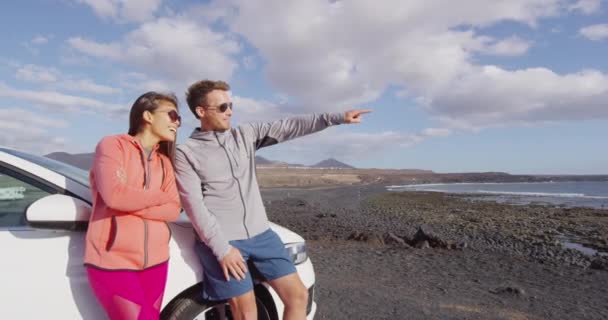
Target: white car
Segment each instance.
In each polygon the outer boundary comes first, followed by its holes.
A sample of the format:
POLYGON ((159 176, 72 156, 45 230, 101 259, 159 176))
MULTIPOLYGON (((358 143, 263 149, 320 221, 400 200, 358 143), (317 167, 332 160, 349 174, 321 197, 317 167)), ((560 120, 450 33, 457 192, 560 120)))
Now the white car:
MULTIPOLYGON (((105 313, 98 304, 89 286, 83 262, 85 232, 91 208, 88 173, 78 168, 50 159, 7 148, 0 148, 0 246, 1 250, 0 275, 0 319, 106 319, 105 313)), ((179 220, 171 225, 172 235, 169 271, 161 319, 232 319, 228 303, 211 303, 200 298, 202 270, 194 250, 194 233, 187 217, 182 213, 179 220)), ((313 319, 316 309, 314 298, 315 275, 312 264, 306 253, 304 239, 297 234, 273 223, 271 228, 276 231, 292 255, 298 272, 309 291, 307 319, 313 319)), ((263 280, 257 279, 255 287, 259 319, 281 319, 284 307, 276 292, 263 280)))

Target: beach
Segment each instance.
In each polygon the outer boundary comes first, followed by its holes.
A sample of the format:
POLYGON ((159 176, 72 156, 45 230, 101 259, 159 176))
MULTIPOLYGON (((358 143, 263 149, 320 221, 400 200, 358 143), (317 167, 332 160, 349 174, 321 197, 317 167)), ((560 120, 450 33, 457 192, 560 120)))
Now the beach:
POLYGON ((546 205, 514 205, 482 201, 469 201, 466 196, 431 192, 387 192, 382 184, 353 186, 310 188, 266 188, 262 193, 270 220, 291 229, 306 238, 309 255, 314 263, 317 279, 315 299, 318 305, 317 319, 608 319, 608 257, 602 253, 608 252, 608 210, 588 208, 574 208, 546 205))

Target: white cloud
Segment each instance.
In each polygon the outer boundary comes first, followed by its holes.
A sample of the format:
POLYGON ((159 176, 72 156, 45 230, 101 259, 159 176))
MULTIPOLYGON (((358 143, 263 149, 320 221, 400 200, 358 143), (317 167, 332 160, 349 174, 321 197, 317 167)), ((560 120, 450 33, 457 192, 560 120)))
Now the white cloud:
POLYGON ((102 58, 119 59, 121 55, 121 47, 117 44, 102 44, 92 41, 78 37, 74 37, 69 39, 68 40, 68 44, 74 48, 86 54, 90 55, 94 57, 102 58))
MULTIPOLYGON (((486 27, 507 21, 523 24, 535 28, 541 19, 570 13, 572 0, 519 0, 498 2, 485 0, 406 2, 396 0, 379 2, 359 1, 267 1, 264 6, 242 0, 233 0, 234 10, 225 10, 224 22, 232 31, 245 37, 258 51, 265 63, 264 70, 269 80, 281 93, 285 93, 306 107, 306 111, 341 110, 375 100, 389 87, 395 87, 418 101, 448 129, 465 128, 473 130, 489 126, 587 118, 591 114, 608 119, 608 114, 601 109, 601 101, 606 101, 606 74, 593 70, 568 74, 559 74, 547 69, 538 68, 507 70, 499 67, 480 65, 475 57, 480 54, 512 56, 525 54, 532 44, 515 34, 504 38, 492 38, 485 34, 486 27)), ((592 2, 578 2, 576 10, 592 10, 592 2)))
POLYGON ((19 68, 14 76, 19 80, 38 83, 42 83, 57 82, 59 75, 59 71, 54 68, 48 68, 31 64, 27 64, 19 68))
POLYGON ((162 78, 179 83, 181 87, 202 78, 219 79, 230 79, 238 64, 232 56, 238 53, 240 49, 237 41, 225 35, 213 31, 207 26, 182 18, 161 18, 155 21, 142 24, 139 28, 127 34, 121 42, 104 44, 78 37, 71 38, 67 41, 72 47, 84 53, 95 57, 110 59, 132 65, 162 78))
POLYGON ((579 11, 585 14, 590 14, 598 12, 600 9, 602 0, 579 0, 569 6, 570 11, 579 11))
POLYGON ((196 20, 207 24, 216 23, 219 19, 227 17, 234 13, 235 8, 230 6, 230 1, 212 1, 205 3, 196 3, 192 5, 183 12, 184 16, 190 19, 196 20))
POLYGON ((233 96, 232 99, 235 109, 233 123, 264 122, 276 120, 288 117, 293 115, 285 106, 262 100, 257 100, 249 98, 237 96, 233 96))
POLYGON ((524 40, 516 36, 514 36, 498 41, 489 41, 480 51, 486 54, 491 54, 501 56, 516 56, 524 54, 527 52, 531 45, 530 42, 524 40))
POLYGON ((422 135, 424 136, 431 137, 446 137, 451 135, 452 133, 453 132, 449 129, 445 128, 427 128, 422 131, 422 135))
POLYGON ((155 13, 160 6, 162 0, 76 0, 77 2, 85 4, 91 7, 98 16, 102 18, 109 18, 119 22, 141 22, 149 20, 153 18, 155 13))
POLYGON ((19 90, 0 83, 0 97, 11 98, 26 101, 43 106, 48 107, 65 112, 103 110, 107 114, 124 113, 127 107, 104 102, 89 98, 64 94, 54 91, 47 91, 19 90))
POLYGON ((327 158, 331 157, 343 161, 357 161, 370 158, 396 147, 405 148, 421 143, 425 138, 418 134, 412 134, 390 131, 375 133, 360 133, 349 131, 339 131, 338 128, 330 128, 320 132, 310 135, 292 140, 266 149, 266 148, 260 150, 262 155, 271 159, 285 161, 292 163, 309 164, 315 163, 321 160, 319 157, 327 158))
POLYGON ((599 41, 603 40, 608 39, 608 24, 594 24, 596 25, 592 25, 579 29, 579 33, 588 39, 594 41, 599 41))
POLYGON ((0 119, 2 122, 1 128, 7 128, 22 129, 30 127, 35 128, 64 128, 69 124, 63 120, 44 117, 39 113, 26 110, 22 108, 4 108, 0 110, 0 119), (23 125, 26 121, 29 125, 24 127, 23 125))
POLYGON ((372 133, 353 132, 357 126, 341 125, 340 128, 329 128, 319 132, 289 141, 270 148, 261 149, 261 154, 271 159, 303 164, 311 164, 323 160, 319 157, 326 158, 330 157, 349 162, 372 158, 378 155, 397 148, 411 148, 430 138, 445 137, 452 135, 452 130, 445 128, 428 128, 416 133, 410 133, 391 131, 372 133))
POLYGON ((483 47, 487 38, 478 37, 471 31, 455 31, 451 29, 463 25, 484 26, 504 20, 513 20, 534 25, 537 18, 555 14, 559 8, 560 1, 514 1, 500 4, 484 1, 469 1, 465 3, 425 3, 417 2, 405 4, 400 1, 373 3, 365 1, 329 2, 320 0, 303 2, 293 1, 270 1, 263 7, 244 1, 237 1, 238 14, 227 18, 227 23, 234 31, 243 35, 258 49, 268 62, 266 72, 273 84, 281 90, 311 105, 329 104, 341 109, 346 105, 359 104, 376 99, 389 84, 421 81, 435 83, 448 81, 463 68, 473 52, 483 50, 496 54, 521 54, 528 48, 527 43, 515 37, 496 42, 494 47, 483 47))
POLYGON ((31 40, 30 41, 31 43, 36 45, 40 45, 48 43, 49 40, 48 37, 43 36, 39 35, 37 36, 36 36, 31 40))
POLYGON ((93 63, 91 57, 84 55, 79 51, 69 48, 62 53, 59 59, 60 63, 63 65, 81 67, 91 66, 93 63))
POLYGON ((65 80, 58 84, 58 87, 67 90, 77 92, 83 92, 104 95, 117 94, 123 91, 119 88, 116 88, 109 86, 98 84, 88 79, 79 79, 77 80, 65 80))
POLYGON ((17 60, 11 58, 1 57, 0 55, 0 66, 5 67, 13 68, 17 68, 21 66, 22 64, 17 60))
POLYGON ((162 1, 160 0, 131 0, 122 2, 122 14, 123 18, 129 21, 134 21, 141 22, 153 18, 155 13, 159 7, 162 1))
POLYGON ((49 39, 52 36, 46 36, 38 35, 33 38, 27 41, 22 42, 21 45, 27 49, 30 53, 34 55, 38 55, 40 52, 40 47, 48 43, 49 39))
POLYGON ((0 135, 0 145, 40 154, 44 154, 55 151, 65 149, 66 145, 66 139, 61 137, 53 137, 48 128, 63 128, 67 126, 66 122, 62 120, 46 117, 38 113, 25 110, 21 108, 0 108, 0 128, 4 134, 0 135))
POLYGON ((105 94, 112 94, 121 93, 120 89, 98 84, 88 79, 75 79, 71 76, 66 74, 55 68, 51 68, 37 65, 28 64, 17 68, 15 78, 22 81, 45 84, 50 88, 59 88, 82 93, 105 94))
POLYGON ((450 86, 435 94, 430 101, 426 101, 428 110, 453 126, 463 128, 479 127, 517 123, 608 118, 608 109, 604 107, 608 97, 608 75, 593 70, 563 75, 559 75, 545 68, 533 68, 515 71, 510 71, 494 66, 485 66, 462 77, 450 86))
POLYGON ((77 2, 85 4, 90 6, 95 12, 98 16, 103 17, 114 17, 117 15, 118 7, 118 1, 110 0, 77 0, 77 2))
MULTIPOLYGON (((175 84, 172 84, 164 80, 153 78, 145 74, 137 72, 126 72, 118 76, 119 85, 123 88, 127 88, 136 92, 141 93, 151 91, 166 92, 170 92, 169 88, 175 87, 175 84)), ((180 98, 179 92, 173 92, 180 98)))

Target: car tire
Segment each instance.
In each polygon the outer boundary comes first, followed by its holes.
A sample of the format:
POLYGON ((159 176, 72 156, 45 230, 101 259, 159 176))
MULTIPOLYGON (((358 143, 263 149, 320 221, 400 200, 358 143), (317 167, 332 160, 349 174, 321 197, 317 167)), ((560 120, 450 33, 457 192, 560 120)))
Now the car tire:
MULTIPOLYGON (((161 313, 160 319, 165 320, 226 320, 233 319, 229 304, 225 301, 210 301, 202 299, 201 295, 202 287, 198 284, 185 291, 168 304, 161 313)), ((270 310, 270 306, 266 303, 256 294, 256 300, 258 320, 274 320, 276 317, 271 316, 273 310, 270 310)))

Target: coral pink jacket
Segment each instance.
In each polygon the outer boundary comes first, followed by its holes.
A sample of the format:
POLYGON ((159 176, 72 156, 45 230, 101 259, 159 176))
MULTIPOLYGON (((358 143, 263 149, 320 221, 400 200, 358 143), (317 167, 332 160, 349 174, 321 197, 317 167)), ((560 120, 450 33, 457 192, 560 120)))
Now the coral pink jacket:
POLYGON ((167 261, 169 257, 169 243, 171 232, 167 222, 178 219, 181 208, 176 186, 173 168, 169 158, 157 151, 158 146, 147 157, 140 144, 134 137, 125 134, 106 137, 100 141, 96 148, 94 162, 90 174, 90 179, 93 207, 86 237, 85 264, 104 269, 140 270, 154 266, 167 261))

